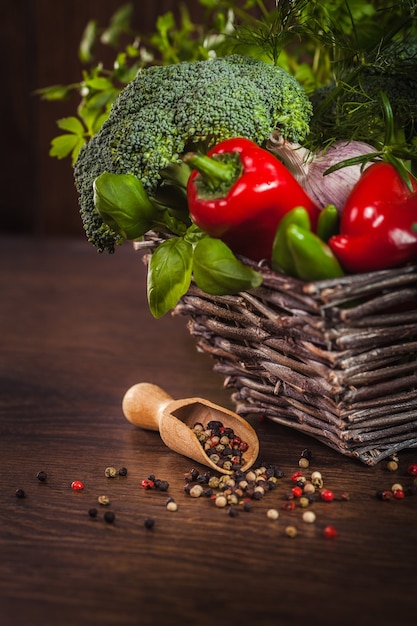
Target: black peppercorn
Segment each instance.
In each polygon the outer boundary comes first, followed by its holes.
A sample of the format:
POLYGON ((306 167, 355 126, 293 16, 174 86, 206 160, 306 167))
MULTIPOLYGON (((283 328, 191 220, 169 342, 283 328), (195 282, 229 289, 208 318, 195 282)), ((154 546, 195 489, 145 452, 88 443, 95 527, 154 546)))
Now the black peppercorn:
POLYGON ((128 472, 127 468, 125 467, 121 467, 118 472, 120 476, 127 476, 128 472))
POLYGON ((97 509, 93 507, 89 509, 88 514, 91 518, 95 518, 96 517, 98 513, 97 509))
POLYGON ((47 473, 44 471, 42 470, 37 473, 37 477, 40 482, 45 482, 47 478, 47 473))
POLYGON ((24 498, 26 494, 25 493, 23 489, 19 488, 18 488, 15 493, 16 497, 19 498, 24 498))
POLYGON ((153 518, 149 518, 149 517, 144 520, 144 524, 145 528, 150 529, 152 529, 154 526, 155 522, 153 518))
POLYGON ((311 461, 312 457, 312 455, 311 450, 307 449, 303 449, 300 456, 301 458, 305 458, 309 461, 311 461))
POLYGON ((108 523, 113 523, 115 519, 115 514, 111 511, 106 511, 103 516, 105 521, 108 523))

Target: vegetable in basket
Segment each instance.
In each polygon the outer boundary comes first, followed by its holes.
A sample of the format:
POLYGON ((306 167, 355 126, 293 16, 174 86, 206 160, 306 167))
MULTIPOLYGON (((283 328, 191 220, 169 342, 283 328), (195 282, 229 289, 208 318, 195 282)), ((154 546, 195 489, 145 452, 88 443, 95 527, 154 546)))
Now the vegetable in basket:
POLYGON ((182 162, 182 155, 191 150, 205 151, 226 138, 243 136, 261 145, 277 127, 290 140, 299 141, 308 134, 312 110, 310 101, 297 80, 279 66, 240 55, 232 55, 220 58, 150 67, 139 71, 137 75, 122 91, 112 107, 109 117, 100 129, 80 151, 74 167, 75 182, 79 195, 80 211, 87 237, 99 250, 113 252, 122 237, 105 223, 94 206, 93 181, 104 172, 115 174, 132 174, 138 178, 153 202, 159 206, 161 218, 167 218, 166 229, 172 231, 172 217, 189 224, 189 218, 185 200, 185 182, 190 171, 182 162))
POLYGON ((308 214, 311 225, 315 229, 318 219, 320 210, 303 189, 288 170, 276 157, 246 138, 237 137, 220 142, 205 155, 193 153, 185 154, 184 161, 193 168, 188 182, 187 193, 190 214, 194 223, 206 233, 223 241, 236 253, 257 261, 271 258, 272 246, 276 230, 283 216, 297 206, 302 205, 308 214))
MULTIPOLYGON (((308 213, 304 207, 296 207, 282 218, 275 235, 272 251, 272 268, 279 272, 283 272, 291 276, 307 281, 321 280, 343 276, 344 272, 337 258, 324 240, 317 234, 311 231, 311 225, 308 213)), ((332 204, 322 210, 319 216, 319 221, 322 225, 320 230, 324 233, 331 227, 333 229, 335 225, 334 211, 338 211, 332 204), (322 222, 326 222, 325 229, 322 222)))
POLYGON ((339 260, 345 271, 353 273, 367 272, 391 268, 417 260, 417 233, 412 228, 417 219, 417 181, 410 175, 409 186, 395 167, 387 162, 377 162, 367 168, 349 196, 343 209, 341 219, 340 234, 334 236, 329 239, 329 245, 339 260))

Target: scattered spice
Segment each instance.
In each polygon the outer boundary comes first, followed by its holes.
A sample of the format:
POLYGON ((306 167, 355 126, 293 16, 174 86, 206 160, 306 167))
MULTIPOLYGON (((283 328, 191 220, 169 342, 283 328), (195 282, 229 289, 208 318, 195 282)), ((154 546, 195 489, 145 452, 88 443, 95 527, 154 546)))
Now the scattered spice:
POLYGON ((108 523, 113 523, 115 520, 115 514, 111 511, 106 511, 103 516, 105 521, 108 523))
POLYGON ((37 473, 37 479, 41 482, 45 482, 47 479, 47 472, 42 470, 37 473))
POLYGON ((105 470, 105 476, 108 478, 112 478, 116 477, 118 473, 115 467, 107 467, 105 470))
POLYGON ((75 491, 80 491, 84 489, 84 485, 82 481, 76 480, 71 483, 71 489, 75 491))
POLYGON ((93 507, 89 509, 88 513, 89 517, 93 518, 97 517, 98 512, 97 508, 93 507))
POLYGON ((306 523, 314 523, 316 520, 316 514, 313 512, 315 511, 308 510, 310 511, 305 511, 302 516, 303 521, 306 523))
POLYGON ((327 525, 324 529, 323 532, 323 536, 327 539, 333 539, 337 537, 338 533, 336 529, 331 525, 327 525))
POLYGON ((98 497, 98 501, 100 505, 106 506, 110 504, 110 498, 106 495, 102 495, 98 497))
POLYGON ((417 464, 410 464, 408 467, 408 474, 412 476, 417 476, 417 464))
POLYGON ((292 525, 288 525, 285 529, 285 532, 287 536, 291 538, 295 538, 297 536, 298 532, 296 527, 292 525))
POLYGON ((20 499, 25 498, 26 495, 24 490, 20 488, 18 488, 15 493, 16 497, 20 499))
POLYGON ((126 467, 121 467, 118 471, 119 476, 126 477, 128 473, 128 471, 126 467))
POLYGON ((268 519, 273 520, 277 520, 279 517, 279 513, 277 509, 268 509, 267 513, 266 514, 268 519))
POLYGON ((153 528, 155 524, 155 520, 152 518, 148 517, 144 520, 144 524, 145 528, 150 529, 152 529, 153 528))

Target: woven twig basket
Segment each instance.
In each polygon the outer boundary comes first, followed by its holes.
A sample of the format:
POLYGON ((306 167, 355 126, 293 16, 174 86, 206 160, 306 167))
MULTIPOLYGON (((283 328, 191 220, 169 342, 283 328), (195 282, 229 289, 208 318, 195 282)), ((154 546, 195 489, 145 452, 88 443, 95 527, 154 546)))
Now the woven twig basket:
POLYGON ((344 454, 358 459, 369 466, 406 448, 417 447, 417 265, 308 283, 275 272, 244 260, 263 274, 263 284, 259 288, 233 296, 209 296, 193 285, 174 310, 174 314, 189 316, 188 329, 196 339, 198 349, 211 354, 215 361, 214 370, 225 377, 225 386, 235 389, 232 398, 240 415, 261 414, 279 423, 306 433, 344 454))

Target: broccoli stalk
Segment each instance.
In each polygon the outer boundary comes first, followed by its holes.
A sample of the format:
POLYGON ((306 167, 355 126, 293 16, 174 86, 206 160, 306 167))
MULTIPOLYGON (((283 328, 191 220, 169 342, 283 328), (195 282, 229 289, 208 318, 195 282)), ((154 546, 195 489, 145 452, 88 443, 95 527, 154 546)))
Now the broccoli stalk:
POLYGON ((120 240, 120 235, 104 222, 94 203, 93 183, 103 173, 135 175, 154 204, 167 210, 169 215, 189 223, 185 192, 189 172, 181 157, 189 151, 205 151, 225 139, 241 135, 260 145, 264 144, 272 131, 279 129, 290 141, 301 141, 308 135, 312 105, 297 80, 280 67, 249 57, 233 55, 221 58, 150 67, 141 71, 123 90, 114 104, 108 118, 100 130, 81 150, 74 166, 75 183, 79 194, 80 211, 87 237, 99 250, 113 252, 115 246, 120 240))

